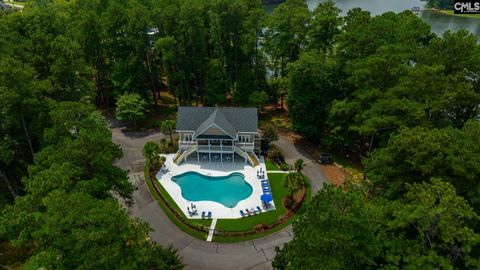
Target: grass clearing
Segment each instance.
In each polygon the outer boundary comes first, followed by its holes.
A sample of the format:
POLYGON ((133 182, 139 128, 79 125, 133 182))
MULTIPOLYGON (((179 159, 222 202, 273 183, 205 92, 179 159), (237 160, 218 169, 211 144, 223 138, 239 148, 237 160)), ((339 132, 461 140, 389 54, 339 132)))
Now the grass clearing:
POLYGON ((357 164, 352 162, 343 154, 339 152, 333 152, 331 153, 334 161, 335 162, 340 165, 351 175, 354 180, 361 180, 363 179, 364 169, 360 164, 357 164))
POLYGON ((265 160, 265 164, 266 166, 267 172, 270 170, 280 170, 280 169, 276 164, 269 160, 265 160))

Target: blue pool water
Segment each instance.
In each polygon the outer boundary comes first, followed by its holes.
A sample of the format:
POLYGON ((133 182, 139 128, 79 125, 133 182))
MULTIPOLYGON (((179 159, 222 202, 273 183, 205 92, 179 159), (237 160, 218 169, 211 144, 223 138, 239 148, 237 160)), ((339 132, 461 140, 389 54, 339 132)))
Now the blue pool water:
POLYGON ((187 172, 182 174, 172 177, 172 181, 176 182, 180 187, 184 198, 189 201, 212 201, 220 203, 227 207, 232 208, 236 206, 238 202, 247 198, 252 194, 253 190, 251 186, 245 181, 243 173, 233 173, 227 176, 217 177, 208 176, 195 172, 187 172))

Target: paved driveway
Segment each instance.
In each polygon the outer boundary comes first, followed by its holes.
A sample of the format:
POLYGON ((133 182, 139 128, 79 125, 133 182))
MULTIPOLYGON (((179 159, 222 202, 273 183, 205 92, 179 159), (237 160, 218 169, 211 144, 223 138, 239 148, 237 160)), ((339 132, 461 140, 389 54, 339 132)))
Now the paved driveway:
POLYGON ((281 149, 284 154, 286 162, 292 164, 298 159, 303 159, 305 166, 302 172, 309 178, 312 189, 313 194, 316 194, 323 184, 327 182, 326 178, 320 168, 320 165, 316 161, 312 159, 310 155, 299 146, 288 139, 287 137, 279 135, 279 140, 272 143, 276 145, 281 149))
POLYGON ((187 269, 271 269, 271 261, 275 255, 274 247, 282 245, 292 239, 292 230, 291 226, 269 236, 255 240, 232 244, 223 244, 207 242, 197 239, 183 232, 171 222, 150 194, 144 180, 143 171, 144 160, 142 156, 143 145, 147 142, 152 140, 158 142, 165 136, 158 132, 131 132, 125 133, 121 131, 122 127, 118 122, 112 121, 110 126, 114 141, 122 146, 124 157, 116 162, 116 165, 129 171, 129 180, 139 189, 133 193, 134 204, 130 210, 132 216, 140 218, 149 223, 154 230, 150 235, 153 240, 162 245, 172 245, 179 250, 187 269))

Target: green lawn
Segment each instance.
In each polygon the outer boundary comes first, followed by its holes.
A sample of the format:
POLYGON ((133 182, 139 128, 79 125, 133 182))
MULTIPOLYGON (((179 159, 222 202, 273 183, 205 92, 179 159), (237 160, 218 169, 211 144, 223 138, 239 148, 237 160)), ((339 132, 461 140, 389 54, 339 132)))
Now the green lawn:
POLYGON ((265 160, 265 163, 267 171, 272 170, 280 170, 280 169, 276 164, 269 160, 265 160))
POLYGON ((284 214, 286 210, 281 203, 281 199, 286 196, 288 192, 283 186, 283 179, 285 176, 285 174, 275 173, 273 174, 268 174, 269 178, 275 205, 277 209, 266 213, 256 215, 243 218, 241 220, 235 219, 226 219, 218 220, 217 223, 216 228, 220 230, 233 231, 244 231, 252 229, 255 225, 260 224, 271 224, 275 222, 280 216, 284 214))
MULTIPOLYGON (((288 195, 288 191, 283 187, 283 180, 286 174, 277 173, 269 174, 268 175, 271 184, 272 192, 274 196, 274 200, 277 210, 266 213, 234 220, 228 219, 218 220, 215 228, 231 231, 239 231, 252 229, 257 224, 272 224, 287 211, 281 202, 282 198, 288 195)), ((214 236, 214 242, 237 242, 250 240, 265 236, 281 230, 289 225, 293 222, 305 212, 307 203, 311 200, 312 194, 311 188, 309 184, 309 181, 306 177, 307 185, 307 192, 305 201, 295 215, 286 222, 266 232, 252 235, 236 237, 214 236)))

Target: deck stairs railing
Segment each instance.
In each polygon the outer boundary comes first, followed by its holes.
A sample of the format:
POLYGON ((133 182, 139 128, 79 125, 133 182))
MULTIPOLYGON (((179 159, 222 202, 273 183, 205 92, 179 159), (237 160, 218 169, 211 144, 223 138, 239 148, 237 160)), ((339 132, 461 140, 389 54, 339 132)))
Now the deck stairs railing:
POLYGON ((250 154, 235 146, 234 145, 233 149, 235 153, 242 157, 247 159, 247 160, 250 164, 253 167, 257 167, 255 166, 259 165, 258 159, 254 153, 253 152, 251 153, 250 154), (251 155, 252 153, 253 155, 253 156, 251 155))
POLYGON ((195 145, 186 150, 179 150, 175 155, 173 159, 174 163, 178 165, 179 164, 188 156, 192 154, 193 152, 197 151, 197 146, 195 145))

